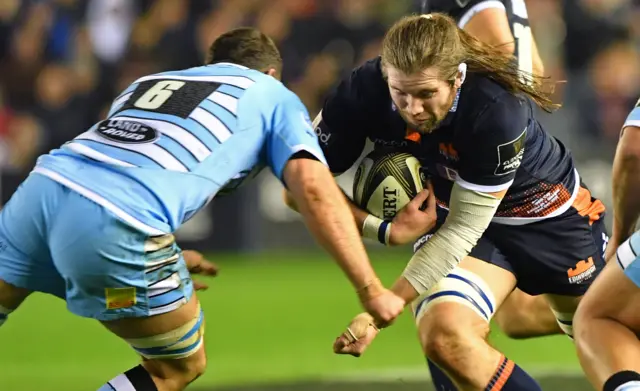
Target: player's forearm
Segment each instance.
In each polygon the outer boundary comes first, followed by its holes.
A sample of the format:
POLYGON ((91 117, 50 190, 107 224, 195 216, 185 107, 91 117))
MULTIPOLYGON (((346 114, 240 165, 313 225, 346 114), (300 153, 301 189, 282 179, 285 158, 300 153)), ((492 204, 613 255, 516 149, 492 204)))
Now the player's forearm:
MULTIPOLYGON (((293 167, 288 174, 286 180, 293 199, 306 224, 316 239, 336 260, 356 289, 362 288, 377 278, 375 273, 370 263, 347 203, 339 188, 326 168, 315 162, 317 166, 311 170, 297 170, 293 167)), ((295 165, 295 161, 290 163, 295 165)))
POLYGON ((401 276, 408 281, 419 294, 429 290, 456 267, 462 259, 468 255, 489 225, 505 192, 493 193, 482 193, 464 188, 455 182, 451 194, 449 213, 443 225, 413 256, 401 276))
POLYGON ((419 293, 405 277, 401 276, 395 282, 391 289, 392 292, 403 299, 407 305, 414 301, 419 295, 419 293))
POLYGON ((614 161, 612 178, 613 186, 614 212, 613 235, 619 242, 626 240, 635 229, 636 223, 640 214, 640 198, 637 196, 640 192, 640 128, 634 127, 627 127, 624 131, 623 135, 619 143, 614 161))

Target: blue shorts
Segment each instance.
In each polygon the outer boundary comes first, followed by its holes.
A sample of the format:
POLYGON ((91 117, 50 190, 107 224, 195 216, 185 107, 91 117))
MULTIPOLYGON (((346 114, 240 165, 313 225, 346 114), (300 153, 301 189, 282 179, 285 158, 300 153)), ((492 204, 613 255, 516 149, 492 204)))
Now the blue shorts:
POLYGON ((70 311, 80 316, 106 321, 129 317, 144 317, 172 311, 187 302, 193 293, 193 285, 180 249, 175 242, 173 235, 151 236, 124 223, 103 207, 47 177, 32 172, 0 212, 0 279, 15 286, 64 298, 70 311))
POLYGON ((626 276, 636 285, 640 288, 640 231, 637 231, 626 241, 621 244, 616 251, 616 259, 618 263, 622 268, 626 276))

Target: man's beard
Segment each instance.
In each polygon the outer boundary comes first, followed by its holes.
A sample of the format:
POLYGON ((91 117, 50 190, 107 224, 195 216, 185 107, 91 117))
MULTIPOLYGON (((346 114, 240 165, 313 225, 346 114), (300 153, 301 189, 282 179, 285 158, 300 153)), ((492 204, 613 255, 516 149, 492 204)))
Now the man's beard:
POLYGON ((401 115, 407 124, 409 124, 412 128, 414 130, 420 133, 427 134, 433 132, 440 124, 444 119, 453 106, 456 97, 456 93, 455 88, 452 87, 450 93, 449 99, 447 103, 441 107, 443 109, 444 113, 441 118, 434 116, 423 122, 418 125, 415 124, 401 112, 401 115))

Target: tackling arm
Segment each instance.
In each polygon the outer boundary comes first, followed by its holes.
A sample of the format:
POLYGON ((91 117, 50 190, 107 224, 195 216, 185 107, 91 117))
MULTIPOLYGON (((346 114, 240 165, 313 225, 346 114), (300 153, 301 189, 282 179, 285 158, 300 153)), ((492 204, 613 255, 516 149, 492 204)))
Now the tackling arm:
MULTIPOLYGON (((636 223, 640 214, 640 200, 637 195, 640 194, 640 120, 637 125, 623 127, 623 132, 618 144, 614 160, 612 177, 613 189, 614 210, 613 221, 613 235, 614 241, 618 244, 623 242, 632 234, 635 229, 636 223)), ((634 109, 640 114, 640 108, 634 109)))
MULTIPOLYGON (((303 217, 308 228, 319 242, 337 261, 358 291, 367 286, 369 291, 381 290, 377 277, 370 264, 363 245, 348 209, 347 203, 340 190, 326 166, 317 160, 307 159, 292 159, 286 165, 284 171, 284 180, 289 189, 291 198, 295 203, 303 217)), ((368 292, 373 294, 377 292, 368 292)))

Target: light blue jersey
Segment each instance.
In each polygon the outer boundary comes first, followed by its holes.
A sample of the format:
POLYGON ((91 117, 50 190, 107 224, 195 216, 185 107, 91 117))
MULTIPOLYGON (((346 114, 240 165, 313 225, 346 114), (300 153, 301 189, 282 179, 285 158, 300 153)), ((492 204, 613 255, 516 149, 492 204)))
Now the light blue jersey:
POLYGON ((295 152, 308 151, 324 163, 324 157, 312 128, 307 110, 296 95, 271 76, 235 64, 224 63, 146 76, 137 80, 116 98, 106 120, 100 122, 78 137, 39 159, 35 171, 68 187, 108 209, 125 222, 147 233, 158 234, 173 232, 217 195, 232 190, 267 165, 280 180, 286 163, 295 152))
POLYGON ((634 108, 627 117, 623 126, 623 128, 629 126, 631 126, 640 127, 640 101, 639 99, 634 108))
POLYGON ((305 108, 297 97, 273 77, 232 64, 219 64, 147 76, 136 81, 115 100, 107 118, 65 145, 40 158, 33 173, 25 180, 0 213, 0 280, 24 289, 52 294, 66 300, 68 309, 79 315, 105 321, 127 317, 151 316, 173 311, 192 298, 193 286, 185 261, 172 233, 218 194, 232 190, 267 166, 281 179, 286 162, 293 154, 305 150, 325 162, 305 108))

